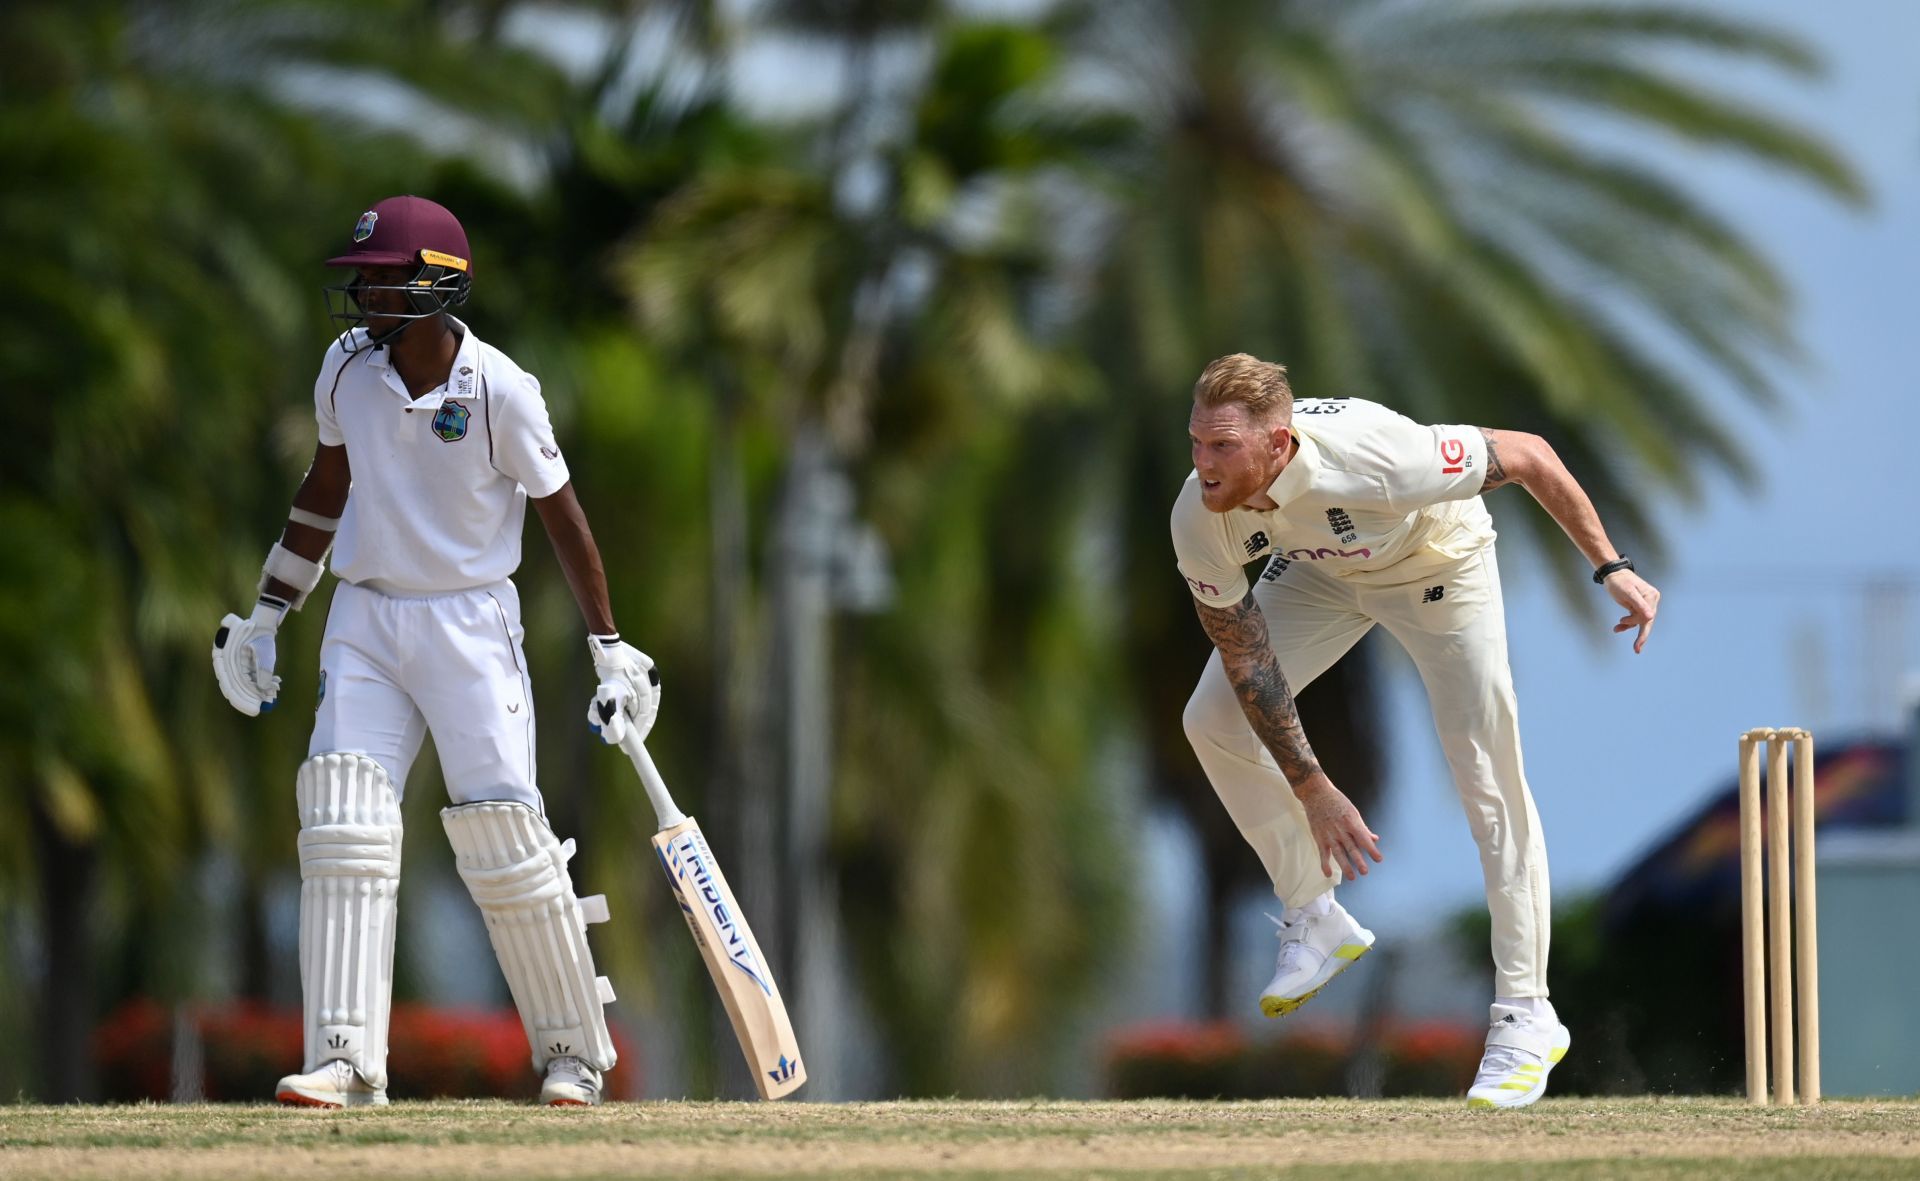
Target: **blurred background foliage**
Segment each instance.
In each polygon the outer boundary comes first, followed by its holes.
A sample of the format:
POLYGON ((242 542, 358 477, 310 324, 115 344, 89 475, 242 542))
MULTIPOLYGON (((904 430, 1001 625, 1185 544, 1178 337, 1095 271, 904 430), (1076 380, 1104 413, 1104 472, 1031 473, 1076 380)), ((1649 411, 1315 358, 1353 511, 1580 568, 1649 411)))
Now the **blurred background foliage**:
MULTIPOLYGON (((1212 356, 1241 349, 1288 362, 1300 394, 1377 397, 1415 417, 1539 431, 1570 461, 1624 545, 1658 551, 1654 506, 1749 469, 1736 437, 1701 397, 1709 378, 1769 407, 1796 352, 1784 286, 1762 250, 1628 148, 1637 136, 1681 141, 1758 160, 1848 203, 1866 200, 1855 174, 1811 133, 1695 81, 1685 63, 1708 54, 1802 77, 1820 69, 1805 46, 1765 29, 1662 4, 1327 0, 1113 0, 1019 6, 865 0, 618 3, 16 0, 0 10, 0 235, 10 244, 0 348, 8 436, 0 452, 0 985, 11 1044, 5 1089, 55 1099, 101 1093, 82 1045, 120 1000, 264 996, 273 972, 269 884, 294 866, 289 781, 303 750, 324 593, 282 633, 282 710, 252 723, 223 706, 205 663, 214 622, 245 602, 313 443, 309 386, 327 338, 319 267, 367 204, 396 191, 432 195, 464 219, 476 254, 472 326, 540 376, 605 557, 621 627, 667 671, 658 749, 688 808, 703 817, 786 977, 827 923, 884 1044, 883 1093, 1036 1092, 1061 1077, 1060 1049, 1126 936, 1142 792, 1178 800, 1203 838, 1216 949, 1227 897, 1258 875, 1188 753, 1176 719, 1206 646, 1170 564, 1164 516, 1189 465, 1181 433, 1191 379, 1212 356), (1625 135, 1576 136, 1568 112, 1604 117, 1625 135), (216 939, 233 967, 220 982, 203 970, 216 939)), ((626 916, 596 941, 634 1003, 699 1020, 709 1002, 642 849, 653 819, 630 774, 577 724, 588 673, 577 614, 545 546, 531 543, 522 576, 530 659, 542 696, 540 763, 556 829, 582 835, 579 874, 626 916)), ((1317 747, 1364 808, 1384 783, 1374 672, 1360 653, 1302 700, 1317 747)), ((431 768, 411 786, 409 867, 440 859, 431 768)), ((1519 496, 1497 507, 1509 536, 1552 542, 1553 525, 1519 496)), ((1217 961, 1208 1003, 1226 1011, 1217 961)))

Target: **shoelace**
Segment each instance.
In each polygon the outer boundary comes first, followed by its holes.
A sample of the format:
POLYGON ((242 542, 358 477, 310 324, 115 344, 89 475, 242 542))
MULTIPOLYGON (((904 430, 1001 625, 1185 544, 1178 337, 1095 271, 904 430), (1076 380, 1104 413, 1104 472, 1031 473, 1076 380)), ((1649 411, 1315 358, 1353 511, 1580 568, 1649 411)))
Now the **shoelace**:
POLYGON ((594 1072, 577 1056, 566 1055, 553 1058, 548 1062, 548 1072, 550 1076, 557 1071, 563 1071, 574 1075, 581 1080, 590 1083, 594 1081, 594 1072))
POLYGON ((342 1059, 334 1059, 327 1064, 327 1068, 343 1091, 350 1089, 356 1081, 356 1071, 350 1062, 342 1059))
POLYGON ((1497 1046, 1487 1049, 1474 1084, 1499 1082, 1522 1066, 1538 1060, 1515 1047, 1497 1046))
POLYGON ((1276 971, 1285 971, 1293 968, 1297 957, 1305 948, 1309 925, 1307 917, 1291 924, 1269 913, 1267 917, 1274 923, 1281 944, 1276 971))

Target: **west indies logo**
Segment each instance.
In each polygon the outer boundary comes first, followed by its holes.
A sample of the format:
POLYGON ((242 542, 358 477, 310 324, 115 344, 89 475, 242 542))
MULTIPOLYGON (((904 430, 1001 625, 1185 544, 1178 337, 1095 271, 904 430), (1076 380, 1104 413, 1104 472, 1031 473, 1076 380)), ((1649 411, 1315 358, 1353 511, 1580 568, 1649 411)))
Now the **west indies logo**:
POLYGON ((455 401, 445 401, 432 418, 431 429, 443 442, 454 442, 463 439, 467 434, 470 415, 469 409, 464 405, 455 401))

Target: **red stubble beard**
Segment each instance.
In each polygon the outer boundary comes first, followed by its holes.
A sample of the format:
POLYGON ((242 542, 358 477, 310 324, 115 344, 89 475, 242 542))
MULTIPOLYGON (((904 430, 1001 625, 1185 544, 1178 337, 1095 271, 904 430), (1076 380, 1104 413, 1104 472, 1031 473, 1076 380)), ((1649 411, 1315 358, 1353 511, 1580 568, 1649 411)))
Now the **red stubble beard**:
POLYGON ((1225 513, 1240 507, 1264 490, 1263 474, 1257 470, 1226 472, 1217 469, 1212 472, 1200 471, 1203 506, 1215 513, 1225 513), (1219 481, 1212 484, 1208 481, 1219 481))

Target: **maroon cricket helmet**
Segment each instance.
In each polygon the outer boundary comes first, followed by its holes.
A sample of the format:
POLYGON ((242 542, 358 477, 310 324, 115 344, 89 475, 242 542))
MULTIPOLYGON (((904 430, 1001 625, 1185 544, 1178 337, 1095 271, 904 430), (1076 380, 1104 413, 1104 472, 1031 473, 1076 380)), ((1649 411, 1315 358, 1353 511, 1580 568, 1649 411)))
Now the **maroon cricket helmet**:
POLYGON ((467 235, 455 216, 443 206, 422 197, 407 195, 384 198, 363 213, 356 223, 349 252, 325 260, 329 267, 404 266, 423 263, 440 265, 471 277, 473 268, 467 235))

